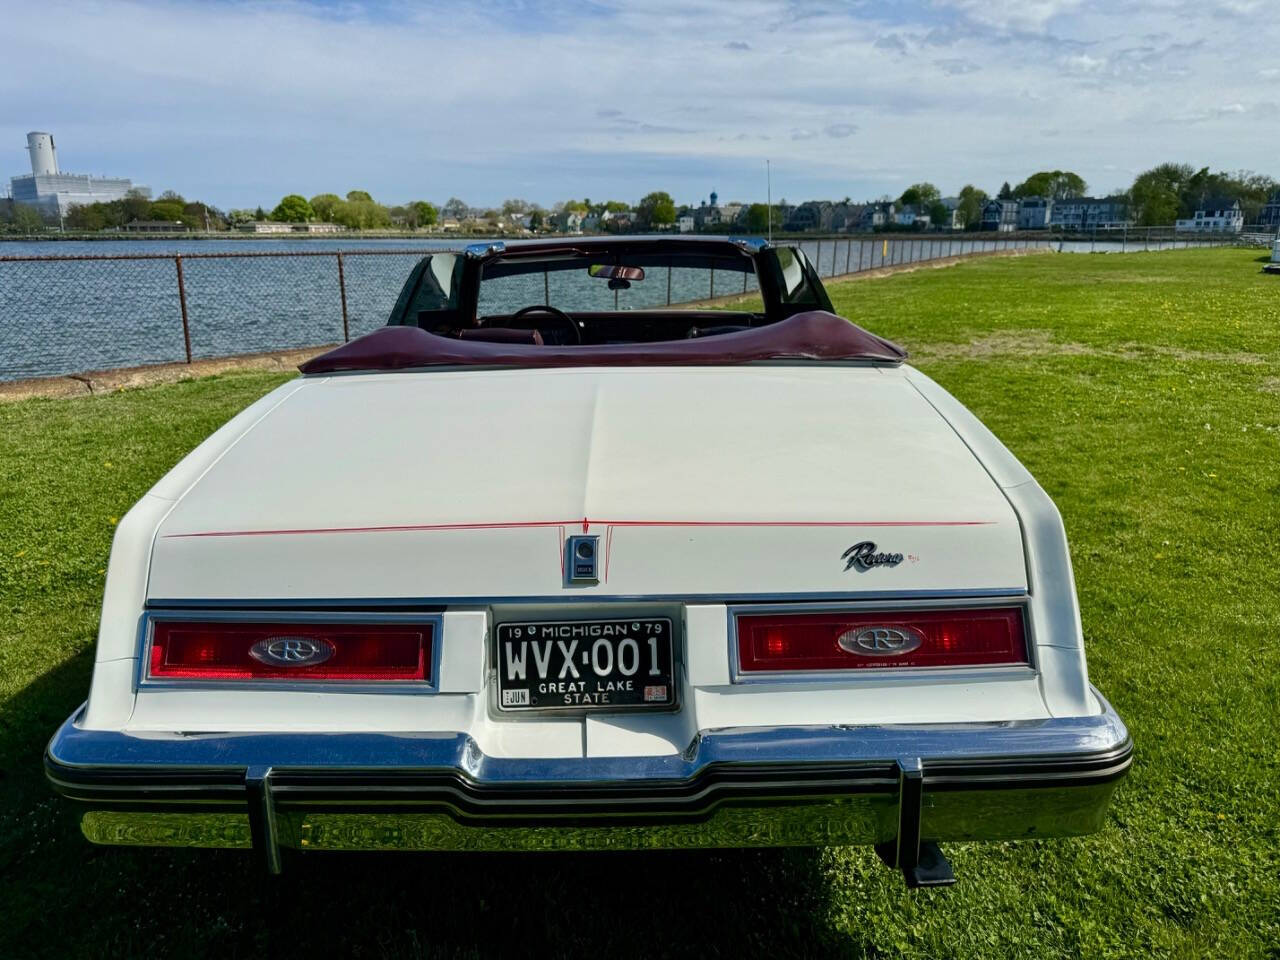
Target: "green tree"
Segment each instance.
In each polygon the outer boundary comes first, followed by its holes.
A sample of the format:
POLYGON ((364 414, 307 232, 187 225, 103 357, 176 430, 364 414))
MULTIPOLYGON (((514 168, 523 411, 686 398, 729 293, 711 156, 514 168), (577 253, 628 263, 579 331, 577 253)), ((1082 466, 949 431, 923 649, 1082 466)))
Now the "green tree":
POLYGON ((981 222, 982 211, 989 198, 985 192, 970 184, 963 187, 958 194, 959 200, 958 212, 961 223, 967 227, 976 225, 981 222))
POLYGON ((624 202, 613 200, 605 202, 603 206, 603 212, 616 213, 626 212, 630 210, 630 206, 624 202))
POLYGON ((43 232, 45 228, 45 222, 38 210, 29 206, 15 203, 13 206, 12 221, 14 229, 17 233, 26 234, 31 234, 43 232))
POLYGON ((1014 198, 1039 196, 1059 200, 1081 197, 1087 193, 1087 183, 1077 174, 1071 171, 1053 170, 1034 173, 1012 190, 1014 198))
POLYGON ((94 203, 85 205, 72 205, 68 210, 65 217, 65 224, 69 229, 87 231, 97 231, 102 229, 107 225, 106 218, 107 203, 94 203))
POLYGON ((346 201, 335 213, 335 222, 356 230, 382 229, 390 226, 390 213, 387 207, 370 200, 355 199, 346 201))
POLYGON ((929 214, 931 225, 938 227, 945 227, 950 225, 951 219, 951 211, 947 206, 939 200, 935 200, 929 207, 929 214))
POLYGON ((1183 196, 1199 185, 1193 182, 1198 178, 1202 181, 1208 174, 1207 168, 1197 172, 1190 164, 1163 163, 1136 176, 1129 192, 1131 212, 1137 224, 1143 226, 1170 226, 1183 210, 1183 196))
POLYGON ((260 206, 255 209, 253 219, 256 221, 261 222, 268 219, 267 215, 263 208, 260 206))
POLYGON ((334 193, 322 193, 311 198, 309 202, 317 219, 322 222, 335 222, 335 211, 344 204, 343 200, 334 193))
POLYGON ((279 222, 298 223, 310 221, 315 218, 315 213, 311 205, 302 195, 292 194, 284 196, 271 213, 270 219, 279 222))
POLYGON ((148 219, 171 222, 182 220, 183 204, 172 200, 160 200, 151 204, 148 213, 148 219))
POLYGON ((1006 200, 1013 199, 1014 197, 1013 191, 1009 183, 1006 180, 1002 185, 997 195, 997 199, 1006 200))
POLYGON ((661 191, 654 191, 642 198, 637 208, 637 213, 640 220, 646 226, 659 228, 673 224, 675 220, 675 204, 673 199, 668 193, 661 191))
POLYGON ((503 214, 510 216, 521 216, 529 212, 531 208, 530 204, 525 200, 516 198, 512 198, 504 201, 501 208, 503 214))
POLYGON ((429 227, 437 223, 438 217, 438 209, 430 203, 425 201, 416 201, 409 204, 410 222, 415 229, 421 227, 429 227))
POLYGON ((927 208, 940 199, 941 194, 937 187, 928 182, 921 182, 910 186, 903 193, 899 199, 900 204, 927 208))
POLYGON ((346 198, 348 202, 372 202, 372 197, 368 192, 360 190, 352 190, 347 193, 346 198))
POLYGON ((121 218, 122 224, 150 217, 151 201, 143 192, 135 188, 130 190, 123 199, 121 205, 121 218))
POLYGON ((529 229, 535 232, 542 231, 545 221, 543 211, 535 209, 530 215, 530 220, 529 229))

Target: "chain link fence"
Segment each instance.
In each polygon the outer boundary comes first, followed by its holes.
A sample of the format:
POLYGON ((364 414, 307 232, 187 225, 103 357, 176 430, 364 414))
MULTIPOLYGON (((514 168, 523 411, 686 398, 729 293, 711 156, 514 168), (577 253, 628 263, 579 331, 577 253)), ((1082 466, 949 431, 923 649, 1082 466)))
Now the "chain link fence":
MULTIPOLYGON (((420 257, 443 250, 427 249, 52 256, 0 256, 0 381, 78 373, 335 344, 369 332, 385 323, 406 277, 420 257)), ((780 239, 776 242, 800 247, 824 278, 953 257, 1045 248, 1068 252, 1155 250, 1217 244, 1224 239, 1154 239, 1149 232, 1144 236, 975 235, 853 236, 780 239)), ((737 273, 699 271, 699 277, 666 286, 665 302, 680 303, 751 292, 756 286, 737 273)))

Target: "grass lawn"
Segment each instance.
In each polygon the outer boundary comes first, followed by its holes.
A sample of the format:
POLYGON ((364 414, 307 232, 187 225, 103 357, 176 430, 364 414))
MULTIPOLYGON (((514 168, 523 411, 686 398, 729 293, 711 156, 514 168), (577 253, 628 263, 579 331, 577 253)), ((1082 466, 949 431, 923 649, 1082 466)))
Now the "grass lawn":
POLYGON ((1138 757, 1101 834, 1084 839, 948 847, 960 882, 949 890, 911 893, 865 849, 585 855, 312 855, 268 881, 246 853, 94 848, 81 838, 73 813, 45 785, 40 758, 47 737, 87 692, 98 607, 113 524, 142 492, 215 427, 284 378, 274 375, 234 375, 94 397, 0 404, 0 957, 160 955, 231 957, 558 955, 1045 957, 1280 957, 1280 572, 1280 278, 1260 275, 1256 252, 1223 250, 989 260, 833 287, 840 312, 908 346, 916 363, 973 409, 1035 474, 1065 514, 1080 594, 1091 675, 1132 728, 1138 757))

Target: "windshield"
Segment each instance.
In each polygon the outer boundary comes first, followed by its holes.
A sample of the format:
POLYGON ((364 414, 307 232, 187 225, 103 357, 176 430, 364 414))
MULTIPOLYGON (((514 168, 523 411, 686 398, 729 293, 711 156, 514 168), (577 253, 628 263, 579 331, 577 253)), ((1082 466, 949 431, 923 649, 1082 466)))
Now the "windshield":
POLYGON ((653 258, 611 257, 602 263, 596 258, 576 254, 540 260, 497 260, 484 266, 479 289, 476 315, 480 318, 506 316, 529 306, 550 306, 569 313, 602 313, 633 310, 650 310, 730 296, 758 293, 758 286, 750 258, 667 257, 655 263, 653 258))

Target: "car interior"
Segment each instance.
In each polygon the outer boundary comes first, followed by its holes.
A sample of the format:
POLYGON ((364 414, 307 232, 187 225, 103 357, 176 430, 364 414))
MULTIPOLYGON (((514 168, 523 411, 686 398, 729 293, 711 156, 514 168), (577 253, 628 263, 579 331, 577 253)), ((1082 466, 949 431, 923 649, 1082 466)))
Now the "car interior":
POLYGON ((452 253, 432 254, 417 265, 389 322, 417 326, 434 334, 462 340, 505 344, 569 346, 660 342, 721 336, 771 323, 801 309, 830 308, 800 251, 780 247, 768 261, 780 275, 761 284, 758 258, 734 251, 724 253, 617 250, 586 246, 520 251, 476 261, 452 253), (733 296, 761 295, 776 290, 783 309, 712 308, 706 301, 733 296))

